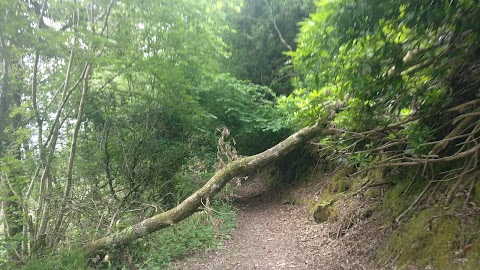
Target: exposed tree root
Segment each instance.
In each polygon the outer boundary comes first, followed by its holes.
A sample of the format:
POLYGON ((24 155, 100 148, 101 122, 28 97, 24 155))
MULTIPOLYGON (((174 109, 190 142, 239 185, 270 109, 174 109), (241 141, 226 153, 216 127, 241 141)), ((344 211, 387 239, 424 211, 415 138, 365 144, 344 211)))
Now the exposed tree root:
MULTIPOLYGON (((415 166, 419 169, 408 186, 407 191, 417 177, 418 172, 422 171, 421 176, 430 178, 426 186, 408 208, 395 219, 397 222, 414 208, 427 195, 427 202, 431 200, 442 182, 452 182, 446 193, 446 203, 450 203, 459 191, 467 190, 466 206, 473 190, 477 179, 480 175, 478 171, 479 167, 480 139, 480 121, 478 117, 480 113, 480 99, 476 99, 454 107, 445 111, 452 113, 459 113, 449 122, 453 129, 442 139, 421 144, 416 147, 431 147, 431 151, 427 154, 417 154, 409 148, 410 142, 408 136, 401 136, 400 130, 408 124, 423 117, 412 117, 402 122, 384 127, 362 132, 357 132, 332 128, 328 129, 333 141, 340 141, 337 148, 331 145, 324 146, 320 142, 314 145, 320 148, 317 150, 326 160, 339 161, 362 155, 370 157, 370 162, 367 167, 358 170, 349 176, 356 176, 371 170, 381 168, 409 167, 415 166), (443 170, 444 165, 455 161, 456 167, 443 170), (443 175, 440 179, 435 179, 435 175, 443 175), (347 146, 341 146, 345 141, 347 146)), ((363 191, 363 187, 358 192, 363 191)))
POLYGON ((432 183, 433 182, 429 182, 427 185, 410 206, 396 218, 395 217, 395 222, 399 222, 403 216, 404 216, 409 212, 417 205, 420 200, 425 194, 427 190, 431 187, 432 183))

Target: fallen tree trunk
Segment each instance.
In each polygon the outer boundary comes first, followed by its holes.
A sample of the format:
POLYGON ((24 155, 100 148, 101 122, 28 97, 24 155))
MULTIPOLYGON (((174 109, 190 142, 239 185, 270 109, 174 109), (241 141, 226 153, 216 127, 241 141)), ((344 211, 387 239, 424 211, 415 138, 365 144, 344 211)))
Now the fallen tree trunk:
POLYGON ((177 223, 193 214, 202 204, 207 198, 211 198, 217 194, 229 181, 235 177, 248 174, 254 170, 269 164, 277 160, 305 143, 316 135, 320 131, 318 123, 311 127, 303 128, 275 146, 259 154, 234 161, 218 172, 201 188, 175 207, 167 211, 146 219, 119 232, 109 235, 85 245, 84 250, 87 255, 91 255, 100 250, 124 245, 132 241, 177 223))

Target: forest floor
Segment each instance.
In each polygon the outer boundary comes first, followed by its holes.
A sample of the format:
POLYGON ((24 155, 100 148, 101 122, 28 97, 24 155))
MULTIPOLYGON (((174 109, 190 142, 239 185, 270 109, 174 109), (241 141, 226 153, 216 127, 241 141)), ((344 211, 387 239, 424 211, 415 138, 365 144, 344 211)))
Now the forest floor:
POLYGON ((224 243, 223 249, 206 252, 200 252, 174 263, 173 269, 212 270, 237 269, 247 270, 252 269, 303 269, 307 270, 318 269, 332 270, 349 269, 378 269, 373 260, 374 253, 380 242, 379 221, 373 217, 362 221, 346 231, 344 235, 337 238, 338 224, 332 222, 316 223, 304 203, 295 203, 299 196, 308 199, 315 195, 315 188, 309 185, 298 186, 287 190, 267 190, 257 182, 247 183, 239 189, 235 196, 234 203, 239 210, 237 227, 231 232, 231 238, 224 243), (294 193, 296 198, 293 202, 286 199, 294 193))

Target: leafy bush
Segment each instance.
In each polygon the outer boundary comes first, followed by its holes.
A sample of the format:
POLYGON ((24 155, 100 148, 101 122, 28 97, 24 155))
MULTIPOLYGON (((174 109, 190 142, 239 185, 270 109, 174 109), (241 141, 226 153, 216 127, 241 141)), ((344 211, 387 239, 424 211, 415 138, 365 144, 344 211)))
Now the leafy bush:
MULTIPOLYGON (((279 99, 279 108, 284 111, 286 120, 304 127, 319 120, 344 133, 331 140, 325 147, 335 146, 337 150, 360 151, 367 154, 374 148, 391 144, 390 151, 404 151, 408 155, 425 155, 434 148, 432 141, 445 139, 448 133, 453 132, 450 136, 474 136, 476 120, 469 116, 468 112, 475 112, 476 106, 466 107, 459 111, 450 109, 476 99, 480 96, 478 74, 480 27, 474 20, 480 13, 480 3, 473 1, 384 1, 380 3, 373 0, 349 1, 337 1, 323 0, 316 3, 317 11, 301 24, 297 50, 287 53, 293 57, 293 65, 298 75, 294 82, 297 89, 291 95, 279 99), (390 125, 399 125, 396 129, 383 129, 390 125), (375 130, 382 131, 368 133, 375 130)), ((453 153, 459 150, 459 145, 450 144, 451 148, 446 152, 453 153)), ((358 160, 358 155, 351 161, 358 163, 366 159, 358 160)), ((467 140, 465 144, 472 144, 467 140)))

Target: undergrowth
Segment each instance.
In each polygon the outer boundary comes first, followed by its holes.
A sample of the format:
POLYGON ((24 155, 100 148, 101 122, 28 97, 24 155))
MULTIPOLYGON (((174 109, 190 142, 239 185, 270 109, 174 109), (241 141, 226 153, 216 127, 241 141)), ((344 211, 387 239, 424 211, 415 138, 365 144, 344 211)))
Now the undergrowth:
MULTIPOLYGON (((480 225, 479 210, 478 206, 480 201, 480 184, 475 186, 475 194, 470 203, 466 204, 465 192, 459 192, 453 201, 445 204, 445 194, 433 191, 424 199, 415 204, 399 222, 395 222, 415 200, 426 186, 428 182, 415 174, 413 169, 397 176, 393 181, 395 185, 386 191, 381 210, 386 225, 393 225, 393 230, 391 236, 385 240, 384 245, 377 252, 377 259, 381 265, 396 267, 400 269, 459 269, 472 270, 477 269, 480 261, 480 233, 478 229, 480 225)), ((443 189, 448 189, 453 183, 444 184, 443 189)))
MULTIPOLYGON (((19 269, 25 270, 47 270, 45 269, 54 270, 73 270, 92 269, 87 267, 87 261, 82 250, 77 247, 69 249, 63 249, 58 252, 59 253, 40 256, 30 261, 19 269)), ((9 268, 12 269, 17 269, 19 268, 9 268)))
POLYGON ((196 251, 200 250, 209 251, 209 250, 221 248, 224 239, 229 237, 229 233, 236 225, 236 209, 232 206, 228 204, 220 202, 213 202, 212 209, 209 214, 206 211, 198 212, 186 220, 176 225, 161 231, 149 238, 144 238, 129 246, 127 252, 131 256, 135 258, 138 269, 164 269, 170 266, 172 261, 186 256, 196 251))
POLYGON ((421 210, 416 211, 411 218, 405 221, 399 228, 395 230, 383 249, 386 251, 387 256, 379 259, 382 264, 392 263, 400 269, 410 269, 413 267, 416 269, 460 269, 471 270, 478 269, 480 241, 480 237, 478 229, 480 225, 480 221, 478 217, 472 216, 470 210, 463 208, 463 204, 458 199, 446 206, 442 204, 433 205, 421 210))
POLYGON ((25 265, 20 269, 25 270, 69 270, 86 269, 90 270, 97 269, 168 269, 171 265, 172 261, 186 256, 200 250, 206 251, 223 247, 222 243, 225 238, 229 238, 229 233, 236 225, 236 210, 232 205, 222 202, 216 201, 212 203, 210 212, 204 211, 198 212, 180 223, 138 240, 121 249, 115 250, 101 257, 94 258, 87 261, 80 249, 65 249, 56 254, 52 254, 36 258, 25 265))

